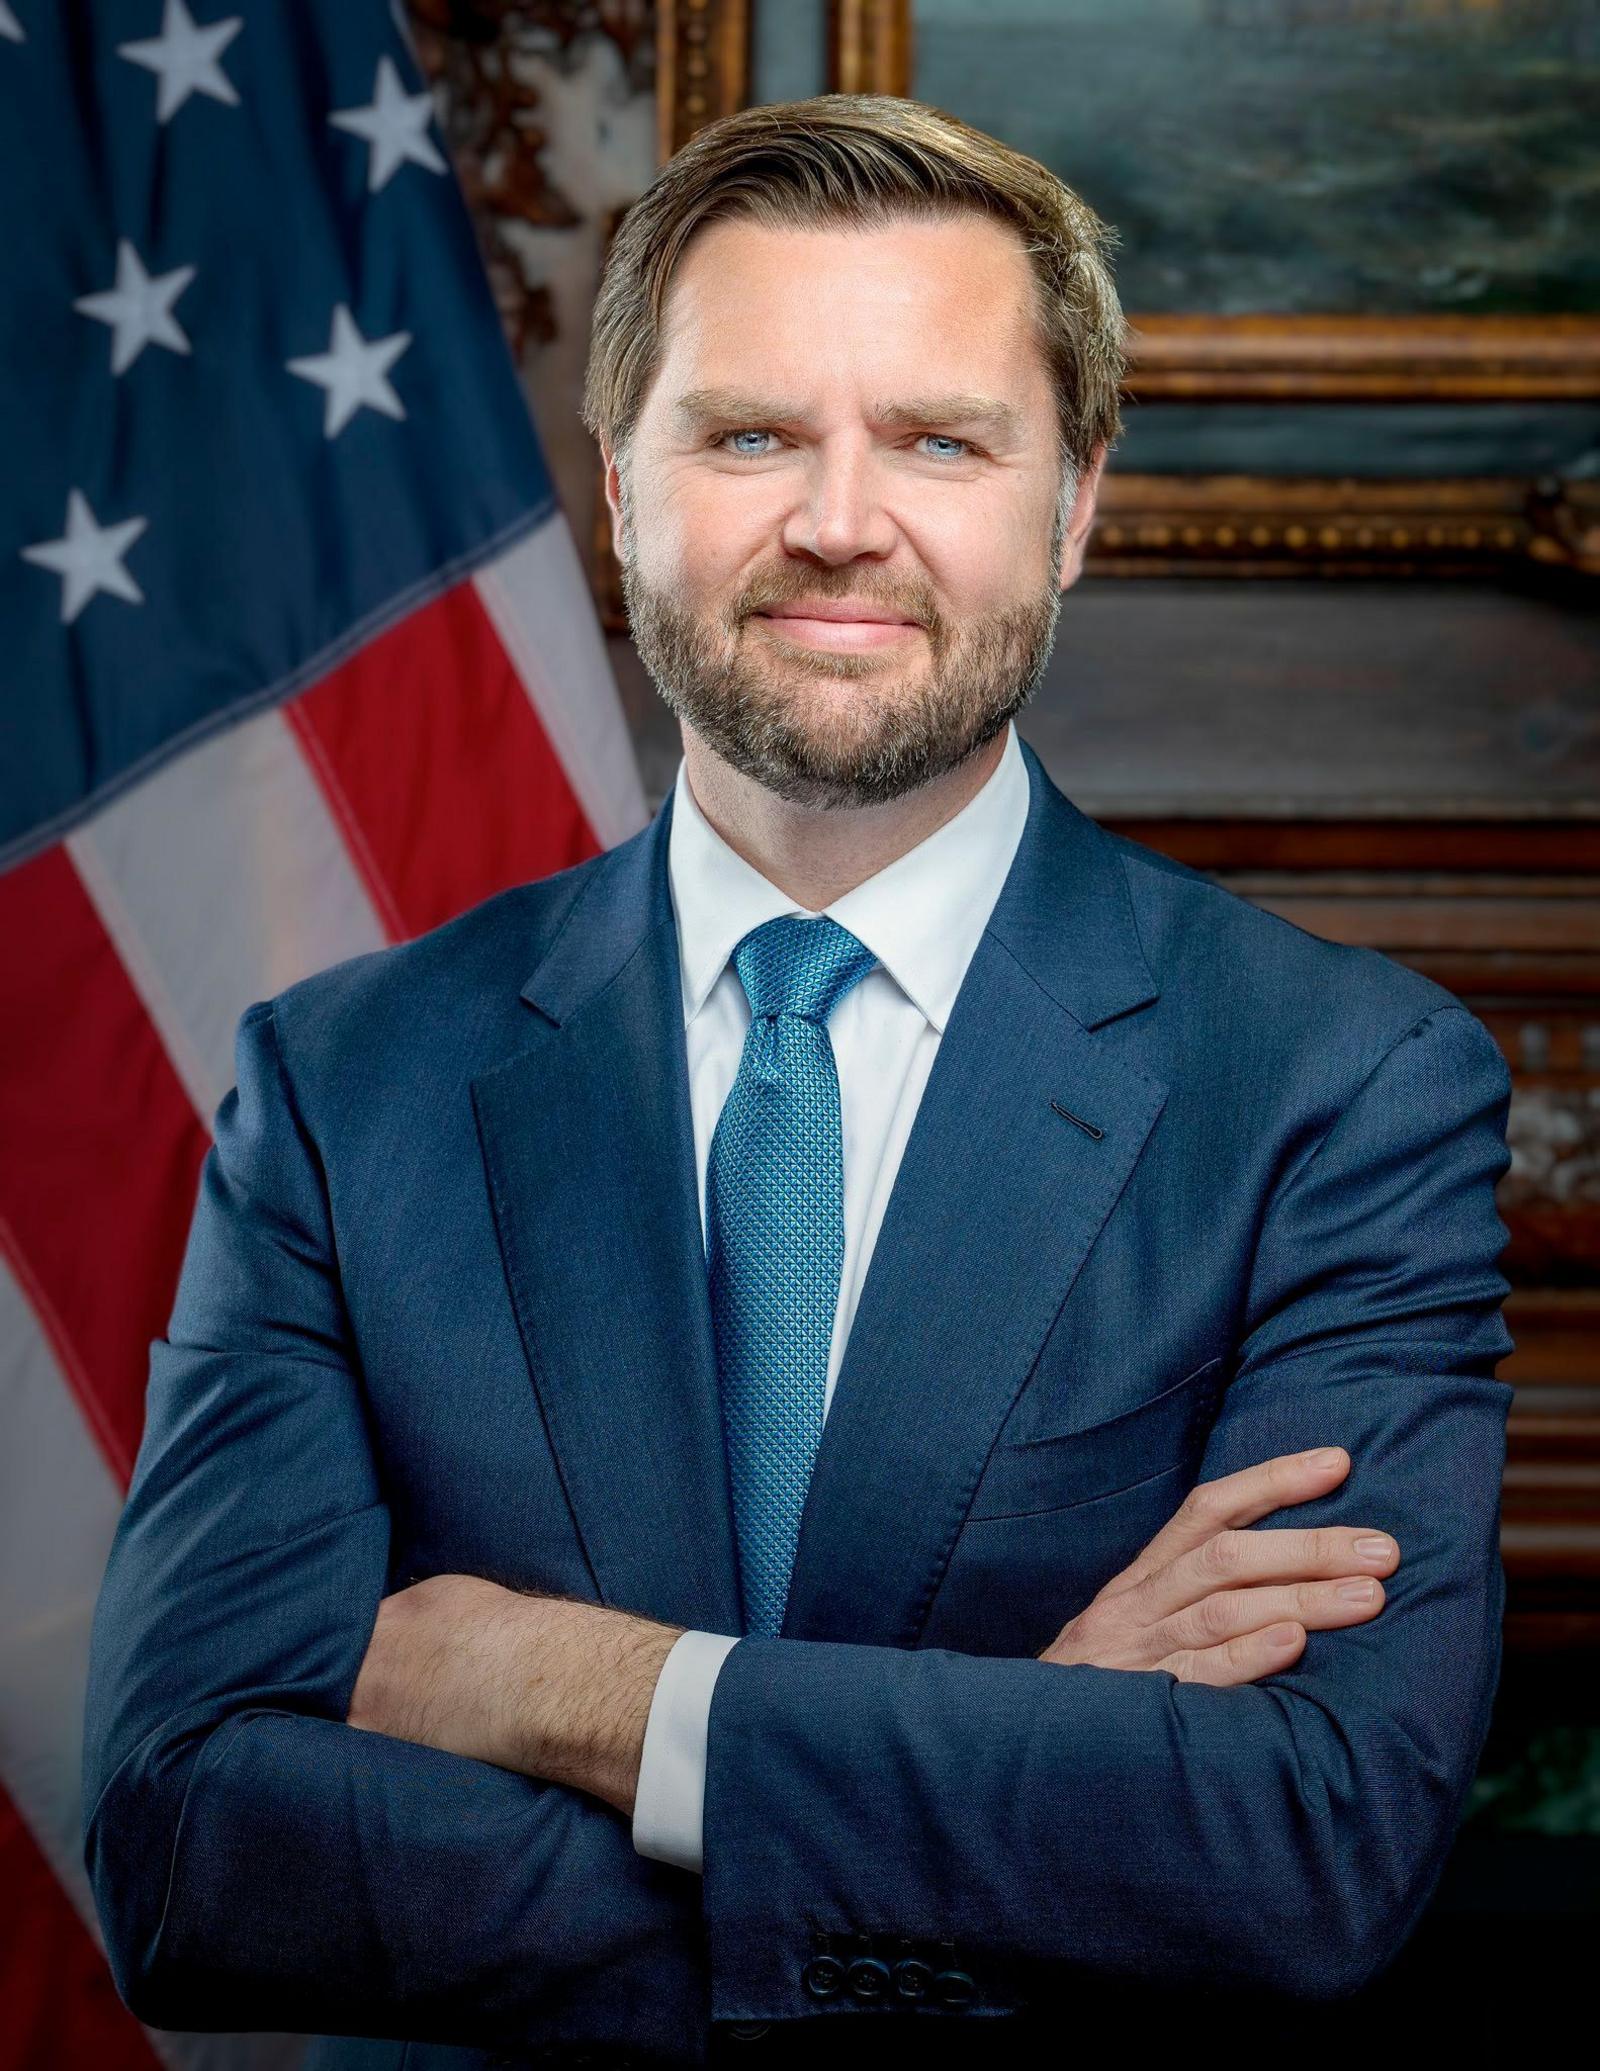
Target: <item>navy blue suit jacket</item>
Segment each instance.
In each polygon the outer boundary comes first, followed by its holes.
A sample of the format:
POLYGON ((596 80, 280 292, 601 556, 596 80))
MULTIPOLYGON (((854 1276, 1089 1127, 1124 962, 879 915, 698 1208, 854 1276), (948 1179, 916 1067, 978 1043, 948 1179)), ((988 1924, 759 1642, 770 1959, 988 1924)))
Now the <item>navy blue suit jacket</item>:
POLYGON ((1500 1662, 1505 1227, 1496 1212, 1510 1076, 1492 1037, 1450 992, 1375 952, 1322 941, 1083 815, 1027 752, 1032 804, 1017 857, 952 1012, 877 1242, 809 1487, 783 1634, 743 1640, 723 1666, 710 1710, 703 1878, 636 1854, 627 1818, 585 1794, 343 1723, 381 1597, 433 1572, 467 1572, 727 1633, 740 1631, 734 1543, 710 1335, 667 857, 670 794, 649 828, 602 857, 495 897, 416 941, 332 967, 244 1014, 167 1336, 152 1345, 146 1430, 96 1612, 85 1742, 85 1852, 119 1990, 152 2025, 413 2039, 320 2045, 323 2067, 535 2059, 573 2043, 638 2061, 707 2062, 710 2023, 786 2022, 834 2055, 890 2017, 993 2042, 1038 2014, 1061 2022, 1097 1982, 1256 1989, 1324 2002, 1352 1993, 1395 1955, 1436 1885, 1485 1736, 1500 1662), (1368 1523, 1396 1534, 1403 1556, 1376 1619, 1310 1635, 1288 1671, 1231 1689, 1033 1657, 1160 1528, 1195 1481, 1330 1441, 1353 1455, 1346 1483, 1257 1527, 1368 1523), (965 1971, 971 2008, 817 1995, 812 1960, 824 1938, 965 1971))

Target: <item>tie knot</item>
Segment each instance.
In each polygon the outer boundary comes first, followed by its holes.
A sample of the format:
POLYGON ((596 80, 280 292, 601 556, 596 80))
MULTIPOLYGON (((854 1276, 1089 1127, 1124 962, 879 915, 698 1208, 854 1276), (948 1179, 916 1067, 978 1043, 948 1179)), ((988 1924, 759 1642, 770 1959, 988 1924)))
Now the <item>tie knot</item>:
POLYGON ((785 915, 765 923, 744 937, 732 955, 754 1017, 791 1013, 823 1024, 848 989, 875 966, 878 959, 851 933, 827 916, 785 915))

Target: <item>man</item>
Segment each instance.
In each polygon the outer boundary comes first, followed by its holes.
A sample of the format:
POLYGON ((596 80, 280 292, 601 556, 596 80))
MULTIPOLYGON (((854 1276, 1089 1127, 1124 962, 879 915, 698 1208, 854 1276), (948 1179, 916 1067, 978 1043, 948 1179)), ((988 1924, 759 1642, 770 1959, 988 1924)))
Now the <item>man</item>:
POLYGON ((87 1857, 119 1989, 156 2026, 317 2031, 317 2066, 466 2066, 505 2061, 854 2063, 905 2040, 929 2063, 1041 2063, 1095 2006, 1182 2035, 1223 2002, 1325 2018, 1391 1960, 1433 1892, 1485 1734, 1499 1663, 1498 1501, 1507 1399, 1498 1214, 1509 1074, 1484 1027, 1447 991, 1372 952, 1325 943, 1083 816, 1014 734, 1081 562, 1117 414, 1121 319, 1097 218, 1038 165, 914 102, 835 96, 730 117, 678 154, 621 226, 596 311, 588 393, 638 647, 681 725, 684 761, 652 827, 602 858, 492 900, 415 942, 320 974, 245 1014, 168 1337, 153 1345, 147 1428, 97 1614, 86 1745, 87 1857))

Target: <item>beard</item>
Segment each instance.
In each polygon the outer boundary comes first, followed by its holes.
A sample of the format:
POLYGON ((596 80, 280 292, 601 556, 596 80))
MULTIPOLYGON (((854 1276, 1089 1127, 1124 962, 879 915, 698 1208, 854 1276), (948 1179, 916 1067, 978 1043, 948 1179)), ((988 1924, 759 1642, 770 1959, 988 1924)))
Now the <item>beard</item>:
POLYGON ((726 612, 696 613, 639 576, 631 512, 624 501, 622 587, 636 648, 663 701, 726 762, 783 799, 812 808, 862 807, 891 801, 955 769, 999 733, 1038 689, 1051 651, 1061 604, 1058 570, 1066 516, 1059 508, 1050 544, 1047 580, 1022 601, 956 624, 941 614, 926 584, 887 585, 877 571, 786 564, 751 580, 726 612), (799 600, 847 598, 902 613, 925 630, 901 644, 929 654, 808 649, 748 627, 753 614, 799 600), (856 686, 848 697, 830 687, 843 681, 856 686))

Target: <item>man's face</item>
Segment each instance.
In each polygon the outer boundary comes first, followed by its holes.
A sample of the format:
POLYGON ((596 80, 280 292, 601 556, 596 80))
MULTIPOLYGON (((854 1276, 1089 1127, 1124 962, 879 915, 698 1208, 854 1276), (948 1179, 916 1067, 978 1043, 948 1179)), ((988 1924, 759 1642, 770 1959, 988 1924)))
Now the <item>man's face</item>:
POLYGON ((893 799, 952 769, 1001 730, 1037 687, 1050 651, 1063 590, 1078 574, 1104 455, 1063 508, 1053 390, 1032 329, 1031 271, 1018 238, 999 224, 973 213, 942 222, 909 221, 877 229, 774 230, 736 219, 700 231, 679 262, 664 310, 664 352, 623 467, 607 452, 607 494, 635 644, 665 701, 719 756, 779 796, 809 806, 861 806, 893 799), (870 616, 841 620, 805 616, 804 605, 870 616))

